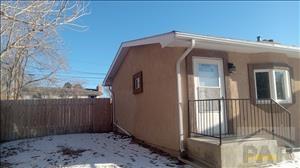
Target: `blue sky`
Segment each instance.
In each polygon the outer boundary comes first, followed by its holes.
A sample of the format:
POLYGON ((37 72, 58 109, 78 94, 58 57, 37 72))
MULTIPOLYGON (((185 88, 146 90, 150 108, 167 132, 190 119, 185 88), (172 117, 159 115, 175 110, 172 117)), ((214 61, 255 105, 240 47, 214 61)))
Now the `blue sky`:
POLYGON ((81 32, 65 29, 61 33, 66 49, 65 53, 69 64, 69 70, 64 73, 73 78, 65 78, 66 81, 82 81, 85 87, 95 88, 97 84, 103 80, 116 53, 121 42, 151 35, 168 32, 174 30, 192 33, 256 41, 256 36, 259 35, 267 39, 271 38, 283 44, 300 46, 300 2, 198 2, 175 2, 90 2, 89 10, 92 14, 82 17, 78 22, 89 27, 87 31, 81 32), (74 76, 80 76, 75 79, 74 76))

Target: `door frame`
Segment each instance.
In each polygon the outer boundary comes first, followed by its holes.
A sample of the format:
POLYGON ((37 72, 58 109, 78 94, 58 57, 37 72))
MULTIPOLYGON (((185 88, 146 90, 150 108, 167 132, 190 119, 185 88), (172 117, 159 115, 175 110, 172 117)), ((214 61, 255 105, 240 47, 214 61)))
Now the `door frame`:
MULTIPOLYGON (((220 90, 221 90, 220 95, 220 100, 222 97, 226 97, 226 90, 225 79, 224 59, 219 57, 206 57, 194 56, 192 57, 193 73, 194 95, 194 99, 197 100, 198 98, 198 91, 197 89, 199 85, 199 81, 198 76, 199 78, 198 71, 198 64, 204 63, 211 64, 216 64, 218 65, 219 77, 220 78, 219 82, 220 90)), ((222 108, 223 124, 221 132, 225 134, 228 130, 227 126, 228 118, 226 111, 227 110, 225 106, 222 104, 221 106, 222 108)), ((196 121, 197 129, 198 129, 198 124, 201 124, 202 126, 202 123, 197 123, 196 121)), ((196 117, 199 117, 197 114, 196 117)), ((201 130, 198 130, 199 131, 201 132, 201 130)), ((199 121, 198 118, 197 121, 199 121)), ((197 112, 197 107, 196 110, 197 112)))

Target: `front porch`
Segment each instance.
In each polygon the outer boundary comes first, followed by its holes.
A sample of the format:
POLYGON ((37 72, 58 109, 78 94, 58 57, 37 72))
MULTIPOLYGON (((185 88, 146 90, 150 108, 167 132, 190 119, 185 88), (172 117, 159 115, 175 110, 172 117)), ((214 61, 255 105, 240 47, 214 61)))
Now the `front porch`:
POLYGON ((289 158, 289 154, 286 154, 286 149, 293 146, 293 136, 291 128, 291 115, 289 111, 272 99, 268 99, 256 101, 251 99, 205 99, 201 100, 193 100, 189 101, 189 137, 186 141, 187 154, 190 159, 201 162, 211 167, 236 167, 253 166, 258 164, 275 163, 289 158))
POLYGON ((224 138, 221 146, 216 139, 208 137, 192 137, 187 139, 186 144, 187 154, 189 159, 196 163, 205 167, 212 167, 217 168, 221 167, 225 168, 238 167, 254 167, 272 163, 277 163, 286 160, 291 159, 291 155, 287 152, 285 148, 278 145, 276 140, 272 140, 263 138, 256 138, 238 139, 224 138))

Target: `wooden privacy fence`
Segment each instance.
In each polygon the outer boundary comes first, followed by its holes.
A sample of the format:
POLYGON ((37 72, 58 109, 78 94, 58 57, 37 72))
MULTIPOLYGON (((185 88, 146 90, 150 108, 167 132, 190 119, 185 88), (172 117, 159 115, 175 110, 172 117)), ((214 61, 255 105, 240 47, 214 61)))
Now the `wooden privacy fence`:
POLYGON ((49 135, 73 133, 87 133, 108 132, 112 130, 112 113, 110 99, 106 98, 99 99, 52 99, 30 100, 7 100, 1 101, 1 129, 1 141, 5 141, 26 138, 36 137, 49 135))

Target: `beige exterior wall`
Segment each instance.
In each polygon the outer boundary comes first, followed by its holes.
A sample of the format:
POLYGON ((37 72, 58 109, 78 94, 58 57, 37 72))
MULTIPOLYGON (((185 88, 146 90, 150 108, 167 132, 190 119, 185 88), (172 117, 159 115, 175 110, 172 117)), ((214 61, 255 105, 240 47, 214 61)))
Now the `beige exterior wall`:
MULTIPOLYGON (((176 64, 177 59, 183 54, 185 48, 163 48, 158 44, 149 45, 134 47, 129 50, 126 57, 112 83, 112 86, 115 97, 114 101, 115 105, 115 121, 122 127, 132 134, 137 138, 173 154, 177 154, 179 147, 177 93, 176 64), (143 70, 143 93, 134 95, 132 91, 132 75, 143 70)), ((248 69, 247 64, 254 63, 285 63, 293 67, 294 79, 292 82, 292 88, 296 99, 296 103, 287 107, 292 113, 292 124, 295 128, 297 144, 300 144, 300 72, 300 60, 289 58, 283 55, 270 53, 253 54, 230 53, 214 51, 199 51, 193 50, 188 57, 195 56, 204 56, 217 57, 221 56, 226 61, 233 63, 236 67, 236 72, 231 74, 227 73, 226 64, 224 65, 225 75, 226 97, 231 98, 249 98, 250 94, 249 92, 248 69)), ((188 125, 187 100, 193 98, 192 94, 193 90, 193 75, 190 70, 191 69, 188 58, 181 64, 182 85, 184 102, 184 129, 185 135, 187 138, 188 125)))
MULTIPOLYGON (((188 72, 187 82, 189 87, 188 90, 188 95, 189 99, 194 99, 194 76, 193 71, 192 57, 214 57, 223 58, 224 64, 225 90, 226 94, 226 98, 250 98, 250 91, 248 69, 248 64, 259 64, 264 63, 268 64, 273 63, 288 64, 292 69, 291 75, 293 75, 291 83, 292 87, 292 93, 294 97, 293 104, 283 105, 291 112, 292 124, 292 132, 294 132, 294 138, 298 147, 300 144, 300 59, 290 58, 285 55, 281 54, 271 53, 249 54, 241 53, 228 53, 217 51, 203 50, 199 49, 195 49, 188 55, 187 60, 187 74, 188 72), (227 62, 233 63, 236 67, 236 71, 233 73, 227 73, 227 62)), ((235 112, 232 113, 236 114, 235 112)))
POLYGON ((174 154, 179 150, 178 121, 177 99, 176 60, 184 52, 184 48, 163 48, 158 44, 153 45, 149 45, 134 47, 130 49, 115 78, 112 86, 115 97, 115 121, 122 127, 135 136, 135 137, 155 146, 162 147, 166 150, 174 154), (143 71, 143 93, 134 95, 132 91, 132 75, 140 71, 143 71))
POLYGON ((283 63, 287 64, 292 67, 293 71, 293 76, 291 84, 292 86, 292 93, 294 93, 294 104, 289 105, 285 105, 287 109, 291 112, 292 116, 292 126, 294 130, 295 134, 295 138, 297 145, 300 145, 300 59, 290 58, 286 57, 285 55, 279 54, 270 53, 250 54, 232 53, 228 53, 228 62, 234 63, 236 67, 236 72, 232 74, 226 78, 227 89, 226 87, 227 93, 227 97, 232 98, 249 98, 250 94, 248 74, 248 69, 247 64, 264 63, 283 63))

